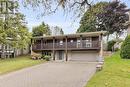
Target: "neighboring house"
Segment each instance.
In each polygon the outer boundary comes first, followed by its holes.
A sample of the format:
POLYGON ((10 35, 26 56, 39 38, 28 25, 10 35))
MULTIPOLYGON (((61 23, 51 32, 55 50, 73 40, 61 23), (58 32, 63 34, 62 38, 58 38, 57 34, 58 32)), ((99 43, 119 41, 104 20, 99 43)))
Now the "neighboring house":
POLYGON ((14 50, 11 46, 7 45, 4 45, 0 44, 0 58, 11 58, 15 56, 14 54, 14 50))
MULTIPOLYGON (((11 46, 8 44, 4 45, 6 44, 0 44, 0 58, 14 58, 16 56, 25 55, 29 53, 30 51, 30 49, 29 44, 26 48, 22 49, 16 49, 15 47, 15 49, 11 46)), ((7 40, 11 43, 12 38, 11 40, 11 38, 7 38, 7 40)))
POLYGON ((32 51, 32 52, 39 53, 45 55, 49 55, 51 56, 53 60, 66 60, 64 61, 72 60, 89 61, 94 61, 92 62, 99 61, 100 57, 101 59, 103 55, 103 51, 102 38, 103 37, 102 35, 107 32, 100 31, 102 32, 92 32, 84 33, 70 34, 66 35, 52 36, 47 36, 33 37, 32 40, 33 43, 31 47, 32 51))
POLYGON ((23 55, 27 55, 30 51, 29 45, 27 48, 21 49, 15 49, 9 45, 0 45, 0 58, 13 58, 17 56, 23 55))

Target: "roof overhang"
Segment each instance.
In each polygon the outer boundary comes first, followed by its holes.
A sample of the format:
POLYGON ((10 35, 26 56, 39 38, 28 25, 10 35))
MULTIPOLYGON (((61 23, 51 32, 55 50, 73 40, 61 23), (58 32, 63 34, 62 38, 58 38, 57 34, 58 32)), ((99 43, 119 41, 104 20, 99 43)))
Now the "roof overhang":
POLYGON ((83 36, 83 37, 86 36, 90 37, 89 36, 91 37, 92 36, 97 36, 106 34, 106 31, 100 31, 96 32, 87 32, 83 33, 69 34, 64 35, 50 36, 42 36, 32 37, 32 39, 39 39, 44 38, 42 39, 47 39, 60 38, 65 38, 66 37, 71 38, 83 36))

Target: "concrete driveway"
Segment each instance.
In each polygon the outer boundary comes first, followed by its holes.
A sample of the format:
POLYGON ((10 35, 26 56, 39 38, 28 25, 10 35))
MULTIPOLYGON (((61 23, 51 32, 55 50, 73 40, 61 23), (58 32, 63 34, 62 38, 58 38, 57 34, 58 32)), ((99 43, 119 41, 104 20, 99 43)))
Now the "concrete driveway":
POLYGON ((0 76, 0 87, 84 87, 86 83, 92 76, 95 72, 96 68, 95 69, 96 63, 77 62, 48 62, 50 63, 46 63, 39 65, 24 69, 14 72, 4 75, 0 76))

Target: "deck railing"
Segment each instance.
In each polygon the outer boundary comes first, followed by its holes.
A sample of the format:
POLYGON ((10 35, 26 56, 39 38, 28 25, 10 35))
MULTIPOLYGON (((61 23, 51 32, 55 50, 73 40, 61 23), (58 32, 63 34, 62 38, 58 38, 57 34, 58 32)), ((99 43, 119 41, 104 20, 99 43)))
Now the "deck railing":
POLYGON ((56 49, 65 49, 67 45, 67 50, 68 49, 89 49, 93 48, 91 49, 95 48, 99 48, 100 46, 100 41, 93 41, 89 42, 83 41, 79 43, 77 42, 67 42, 67 44, 65 42, 61 43, 57 43, 57 42, 53 44, 54 43, 50 43, 42 44, 44 43, 37 44, 33 44, 32 47, 33 50, 45 50, 43 49, 47 50, 45 49, 52 50, 53 48, 56 49), (53 46, 54 44, 54 48, 53 46))

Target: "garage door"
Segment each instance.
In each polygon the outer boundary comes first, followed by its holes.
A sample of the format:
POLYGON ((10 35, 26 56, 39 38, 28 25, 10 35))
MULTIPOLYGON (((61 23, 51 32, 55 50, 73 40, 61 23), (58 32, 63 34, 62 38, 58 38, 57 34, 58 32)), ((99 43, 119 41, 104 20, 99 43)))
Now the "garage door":
POLYGON ((70 61, 71 60, 78 61, 82 61, 95 62, 97 61, 98 53, 96 52, 88 52, 84 51, 86 52, 82 51, 75 51, 73 52, 72 52, 70 61))

